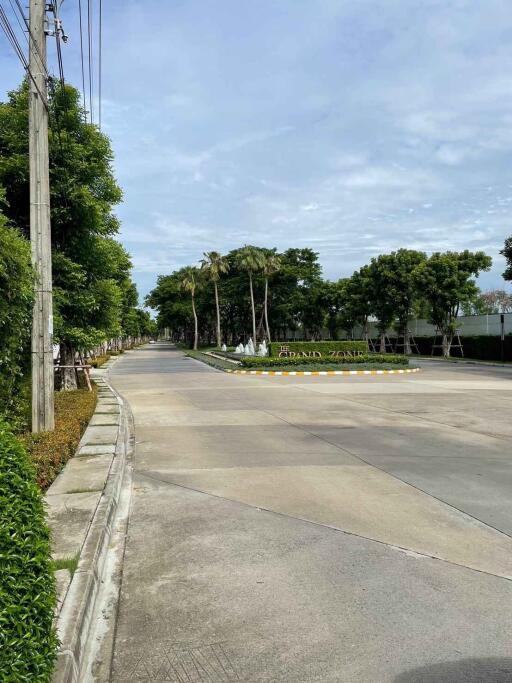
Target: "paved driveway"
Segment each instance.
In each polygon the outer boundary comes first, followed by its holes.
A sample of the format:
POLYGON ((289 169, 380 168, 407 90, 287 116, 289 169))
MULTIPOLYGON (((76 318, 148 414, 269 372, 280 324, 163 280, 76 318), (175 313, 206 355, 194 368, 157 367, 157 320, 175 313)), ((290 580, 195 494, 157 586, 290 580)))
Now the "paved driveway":
POLYGON ((257 377, 228 375, 210 369, 162 343, 126 355, 110 373, 114 385, 129 402, 135 417, 136 443, 133 490, 112 676, 112 681, 253 682, 455 683, 512 681, 512 476, 510 472, 512 429, 512 375, 508 370, 426 362, 420 375, 379 377, 257 377))

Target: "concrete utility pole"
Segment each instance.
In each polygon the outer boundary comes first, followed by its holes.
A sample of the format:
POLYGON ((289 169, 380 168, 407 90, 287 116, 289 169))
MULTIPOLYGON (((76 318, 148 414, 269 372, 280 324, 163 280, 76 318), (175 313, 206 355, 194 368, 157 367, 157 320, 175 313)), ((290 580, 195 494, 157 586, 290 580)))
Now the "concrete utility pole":
POLYGON ((30 230, 32 253, 32 261, 36 277, 32 327, 32 432, 54 430, 54 382, 51 238, 49 188, 47 83, 46 70, 46 11, 45 0, 30 0, 29 17, 31 36, 29 42, 29 66, 33 79, 29 79, 29 147, 30 169, 30 230))

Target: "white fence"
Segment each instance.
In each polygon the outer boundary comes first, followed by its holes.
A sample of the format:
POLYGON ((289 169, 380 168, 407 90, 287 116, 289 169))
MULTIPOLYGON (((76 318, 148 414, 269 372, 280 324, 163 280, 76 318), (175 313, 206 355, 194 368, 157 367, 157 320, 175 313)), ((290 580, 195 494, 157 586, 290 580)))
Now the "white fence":
MULTIPOLYGON (((459 332, 460 336, 474 336, 478 335, 501 336, 501 329, 500 314, 488 314, 483 315, 461 316, 457 319, 459 332)), ((434 336, 436 328, 424 319, 414 319, 410 321, 409 328, 411 332, 414 336, 434 336)), ((512 313, 504 313, 504 324, 505 334, 512 334, 512 313)), ((369 331, 371 337, 378 337, 377 322, 369 322, 369 331)), ((357 339, 362 337, 362 330, 359 326, 354 329, 354 335, 357 339)), ((389 335, 396 336, 395 330, 389 330, 389 335)), ((340 334, 340 338, 347 336, 340 334)))

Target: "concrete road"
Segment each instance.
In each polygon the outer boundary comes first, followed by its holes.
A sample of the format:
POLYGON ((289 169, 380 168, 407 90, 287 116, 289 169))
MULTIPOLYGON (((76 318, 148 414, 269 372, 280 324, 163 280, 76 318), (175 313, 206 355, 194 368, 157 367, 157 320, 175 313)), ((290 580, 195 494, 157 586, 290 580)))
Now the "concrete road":
POLYGON ((162 343, 128 354, 113 367, 110 381, 129 402, 135 418, 136 442, 132 499, 111 681, 245 682, 450 683, 512 682, 512 500, 511 449, 512 373, 504 369, 425 362, 419 375, 388 377, 257 377, 229 375, 212 370, 162 343))

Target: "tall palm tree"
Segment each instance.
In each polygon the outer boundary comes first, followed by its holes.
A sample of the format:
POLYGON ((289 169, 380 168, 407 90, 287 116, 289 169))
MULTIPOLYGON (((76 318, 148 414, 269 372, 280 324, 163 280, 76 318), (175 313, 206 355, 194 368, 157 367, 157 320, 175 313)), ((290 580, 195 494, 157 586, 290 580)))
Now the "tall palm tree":
POLYGON ((271 341, 268 312, 268 290, 269 278, 280 270, 281 266, 281 260, 280 256, 271 252, 264 256, 263 271, 265 279, 264 309, 265 321, 268 342, 270 343, 271 341))
POLYGON ((198 320, 195 305, 195 295, 197 287, 197 269, 193 267, 189 266, 182 270, 179 286, 181 290, 189 292, 191 296, 192 309, 194 318, 194 350, 197 350, 198 346, 198 320))
POLYGON ((249 278, 250 292, 252 312, 253 338, 254 343, 256 344, 256 322, 255 307, 253 285, 253 275, 259 272, 263 269, 264 261, 264 255, 261 249, 251 245, 246 245, 240 249, 236 257, 236 262, 239 269, 246 272, 249 278))
POLYGON ((220 348, 221 344, 221 330, 220 311, 218 291, 218 283, 222 274, 226 274, 229 270, 229 263, 225 257, 215 251, 202 253, 204 257, 201 261, 201 269, 206 275, 208 279, 212 281, 214 286, 216 310, 217 322, 216 334, 217 338, 217 347, 220 348))

